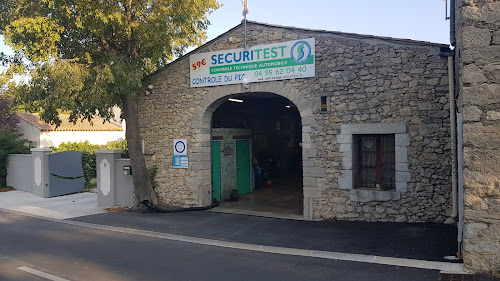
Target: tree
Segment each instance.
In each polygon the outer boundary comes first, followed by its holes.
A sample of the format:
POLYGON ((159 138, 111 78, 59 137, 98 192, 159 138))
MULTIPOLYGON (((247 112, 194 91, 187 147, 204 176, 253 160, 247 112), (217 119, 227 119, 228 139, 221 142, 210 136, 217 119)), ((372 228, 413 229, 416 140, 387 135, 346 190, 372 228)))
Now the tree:
POLYGON ((24 144, 25 140, 20 139, 21 135, 8 129, 4 127, 0 127, 0 188, 6 186, 6 178, 7 174, 8 158, 9 154, 20 153, 29 153, 29 148, 24 144))
POLYGON ((0 4, 0 31, 8 45, 14 49, 16 55, 10 61, 11 68, 4 76, 12 75, 23 71, 28 74, 29 80, 18 85, 9 84, 9 89, 15 97, 16 102, 24 105, 29 110, 41 110, 41 119, 59 125, 58 110, 69 111, 71 120, 75 122, 79 118, 91 120, 95 113, 108 120, 114 116, 109 109, 115 105, 120 106, 127 124, 126 136, 132 165, 136 199, 136 206, 145 199, 156 204, 157 200, 148 178, 144 157, 141 150, 136 104, 134 96, 142 88, 142 79, 153 72, 162 68, 175 56, 181 55, 187 47, 201 44, 206 38, 205 31, 209 23, 206 16, 220 6, 215 0, 43 0, 38 1, 26 0, 2 0, 0 4), (22 62, 22 66, 14 62, 22 62))
POLYGON ((21 135, 17 133, 18 129, 19 118, 15 113, 12 104, 11 98, 7 95, 0 92, 0 187, 4 187, 6 184, 7 169, 8 161, 8 155, 14 153, 28 153, 29 149, 24 144, 24 140, 20 139, 21 135))
POLYGON ((5 94, 0 94, 0 128, 12 132, 17 132, 18 128, 17 127, 19 122, 19 118, 15 113, 12 106, 12 101, 10 97, 5 94))

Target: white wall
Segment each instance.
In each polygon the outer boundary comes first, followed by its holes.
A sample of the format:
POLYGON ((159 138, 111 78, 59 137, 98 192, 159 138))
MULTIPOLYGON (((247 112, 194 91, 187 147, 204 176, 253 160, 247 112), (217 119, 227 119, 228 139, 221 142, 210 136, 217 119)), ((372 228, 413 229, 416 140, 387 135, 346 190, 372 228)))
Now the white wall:
POLYGON ((32 125, 21 119, 19 123, 18 122, 18 127, 19 133, 23 134, 22 138, 27 139, 27 140, 36 142, 37 146, 35 147, 39 148, 40 146, 40 129, 32 125))
POLYGON ((92 144, 103 145, 110 141, 115 141, 119 139, 125 139, 125 131, 53 131, 51 132, 42 132, 40 138, 40 147, 43 148, 52 146, 57 147, 63 142, 82 142, 87 141, 92 144))

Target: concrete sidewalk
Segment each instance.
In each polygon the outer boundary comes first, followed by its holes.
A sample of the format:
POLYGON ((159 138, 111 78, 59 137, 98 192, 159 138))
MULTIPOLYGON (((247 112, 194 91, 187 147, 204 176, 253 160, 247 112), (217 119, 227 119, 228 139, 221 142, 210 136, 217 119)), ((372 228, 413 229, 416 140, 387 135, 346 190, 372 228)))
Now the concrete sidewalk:
POLYGON ((7 192, 0 192, 0 209, 4 209, 34 215, 50 218, 61 219, 65 219, 102 213, 106 212, 101 208, 97 208, 97 194, 88 192, 79 193, 68 195, 49 198, 43 198, 28 192, 15 190, 7 192))

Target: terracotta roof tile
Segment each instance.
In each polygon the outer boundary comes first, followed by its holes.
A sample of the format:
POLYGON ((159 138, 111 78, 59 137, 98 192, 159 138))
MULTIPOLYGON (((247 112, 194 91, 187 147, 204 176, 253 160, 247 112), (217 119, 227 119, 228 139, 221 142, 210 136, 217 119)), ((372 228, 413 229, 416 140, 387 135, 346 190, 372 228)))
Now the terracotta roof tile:
POLYGON ((92 123, 87 120, 79 120, 74 124, 69 121, 69 115, 58 115, 62 122, 57 129, 55 124, 50 124, 43 122, 37 114, 31 113, 18 112, 17 114, 21 120, 23 120, 32 125, 38 128, 42 131, 122 131, 123 129, 120 125, 108 122, 104 122, 104 119, 95 116, 92 121, 92 123))

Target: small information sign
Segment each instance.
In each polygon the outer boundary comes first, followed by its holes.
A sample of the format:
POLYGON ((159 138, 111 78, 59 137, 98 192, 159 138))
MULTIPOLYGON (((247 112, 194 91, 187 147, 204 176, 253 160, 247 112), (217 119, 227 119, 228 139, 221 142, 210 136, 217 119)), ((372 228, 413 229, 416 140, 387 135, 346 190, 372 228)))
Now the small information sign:
POLYGON ((174 139, 173 144, 173 155, 187 155, 187 140, 185 139, 174 139))
POLYGON ((189 168, 189 165, 188 156, 184 155, 173 155, 173 167, 176 168, 189 168))

